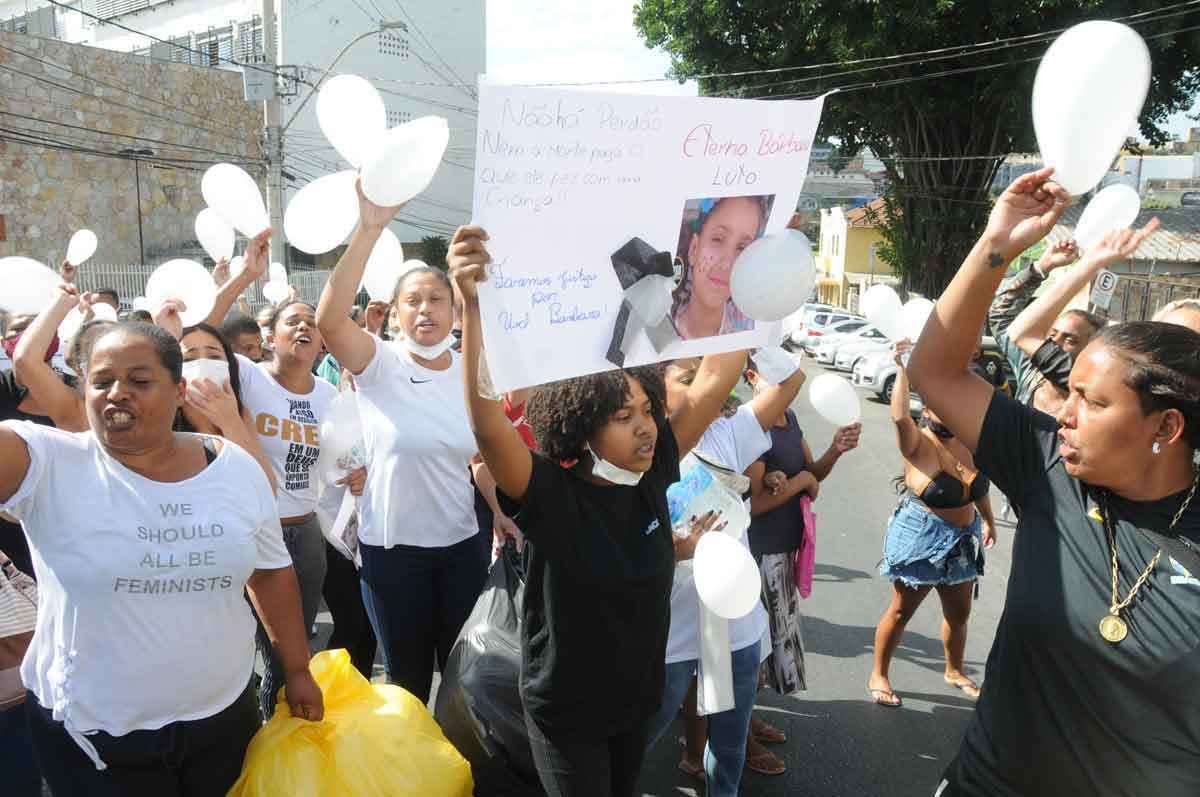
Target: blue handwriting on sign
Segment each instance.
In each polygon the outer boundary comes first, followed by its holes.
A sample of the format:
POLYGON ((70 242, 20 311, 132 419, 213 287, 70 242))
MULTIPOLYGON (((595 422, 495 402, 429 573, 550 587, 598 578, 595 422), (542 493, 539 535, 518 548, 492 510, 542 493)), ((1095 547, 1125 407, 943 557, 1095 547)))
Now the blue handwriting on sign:
POLYGON ((580 310, 579 305, 572 305, 568 310, 564 311, 561 304, 556 303, 549 305, 550 325, 558 325, 596 320, 601 317, 600 309, 586 310, 580 310))

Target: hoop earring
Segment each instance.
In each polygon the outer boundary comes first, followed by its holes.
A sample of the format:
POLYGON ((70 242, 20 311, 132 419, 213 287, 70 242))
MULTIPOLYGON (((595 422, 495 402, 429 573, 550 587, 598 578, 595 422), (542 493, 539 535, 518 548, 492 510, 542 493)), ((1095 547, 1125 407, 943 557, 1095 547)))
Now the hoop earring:
POLYGON ((1161 446, 1159 442, 1155 441, 1152 445, 1152 453, 1157 454, 1161 452, 1161 446))

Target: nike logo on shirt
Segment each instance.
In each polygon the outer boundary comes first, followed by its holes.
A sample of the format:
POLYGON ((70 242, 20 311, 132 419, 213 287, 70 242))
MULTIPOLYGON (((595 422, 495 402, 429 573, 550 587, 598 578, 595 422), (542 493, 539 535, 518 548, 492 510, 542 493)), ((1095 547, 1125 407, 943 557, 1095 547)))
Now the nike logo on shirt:
POLYGON ((421 384, 428 383, 433 381, 432 379, 428 379, 418 380, 414 377, 410 377, 410 381, 414 384, 421 384))

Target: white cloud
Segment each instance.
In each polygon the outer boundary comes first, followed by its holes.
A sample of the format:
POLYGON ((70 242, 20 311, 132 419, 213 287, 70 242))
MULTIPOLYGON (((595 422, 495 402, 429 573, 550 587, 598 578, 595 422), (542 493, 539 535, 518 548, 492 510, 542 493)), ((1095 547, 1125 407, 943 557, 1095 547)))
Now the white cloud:
MULTIPOLYGON (((667 53, 648 49, 633 27, 633 0, 489 0, 487 6, 488 79, 496 82, 520 83, 609 82, 663 77, 671 66, 667 53)), ((593 86, 601 90, 694 96, 698 92, 694 80, 681 85, 672 79, 648 83, 627 83, 593 86)))

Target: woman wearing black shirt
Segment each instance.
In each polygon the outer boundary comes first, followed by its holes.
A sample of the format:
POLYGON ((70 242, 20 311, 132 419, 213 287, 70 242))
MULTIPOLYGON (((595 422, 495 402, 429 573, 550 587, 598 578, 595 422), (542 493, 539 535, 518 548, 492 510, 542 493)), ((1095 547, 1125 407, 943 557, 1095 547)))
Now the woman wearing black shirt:
POLYGON ((457 230, 447 259, 464 300, 463 369, 469 415, 481 455, 497 483, 501 508, 518 523, 527 540, 527 576, 523 607, 521 692, 534 758, 543 786, 550 795, 633 795, 644 758, 648 723, 661 704, 672 579, 676 559, 691 558, 698 535, 681 540, 673 535, 666 500, 667 487, 680 479, 679 462, 711 424, 738 378, 745 354, 711 355, 704 360, 682 406, 667 420, 662 372, 652 367, 600 373, 543 386, 530 400, 527 412, 542 454, 532 454, 504 412, 502 402, 481 397, 478 388, 482 342, 477 283, 486 278, 486 232, 473 226, 457 230))
POLYGON ((1180 326, 1150 322, 1123 323, 1104 329, 1078 357, 1070 377, 1068 399, 1056 418, 1019 405, 966 372, 974 336, 1008 263, 1051 229, 1070 199, 1045 168, 1016 180, 996 203, 984 233, 937 304, 909 363, 910 380, 943 422, 975 453, 977 466, 1021 508, 1004 611, 989 658, 981 698, 957 757, 936 789, 939 796, 1108 794, 1192 797, 1200 791, 1200 578, 1200 502, 1194 502, 1196 449, 1200 442, 1200 335, 1180 326))

